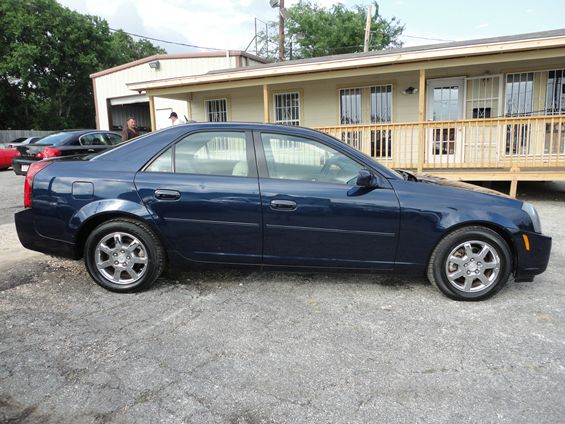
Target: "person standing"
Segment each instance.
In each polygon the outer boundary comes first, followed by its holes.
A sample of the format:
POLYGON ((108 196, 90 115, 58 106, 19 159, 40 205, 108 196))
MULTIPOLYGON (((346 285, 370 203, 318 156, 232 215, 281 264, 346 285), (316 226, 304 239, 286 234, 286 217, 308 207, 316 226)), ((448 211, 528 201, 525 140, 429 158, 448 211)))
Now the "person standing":
POLYGON ((137 126, 136 121, 135 119, 130 117, 126 122, 126 124, 121 134, 122 138, 122 141, 126 141, 139 136, 141 134, 137 131, 136 124, 137 126))
POLYGON ((171 125, 173 126, 178 125, 186 123, 185 122, 178 118, 178 116, 176 112, 171 112, 169 119, 171 119, 172 123, 171 125))

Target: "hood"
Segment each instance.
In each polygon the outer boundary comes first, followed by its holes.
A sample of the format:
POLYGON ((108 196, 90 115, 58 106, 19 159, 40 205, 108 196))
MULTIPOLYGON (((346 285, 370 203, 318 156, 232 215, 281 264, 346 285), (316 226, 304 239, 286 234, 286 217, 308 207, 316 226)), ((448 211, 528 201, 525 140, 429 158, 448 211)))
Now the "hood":
POLYGON ((497 191, 472 184, 467 183, 460 181, 451 180, 444 178, 432 175, 426 174, 415 174, 416 177, 420 182, 433 184, 462 189, 493 195, 509 198, 511 197, 503 193, 497 191))

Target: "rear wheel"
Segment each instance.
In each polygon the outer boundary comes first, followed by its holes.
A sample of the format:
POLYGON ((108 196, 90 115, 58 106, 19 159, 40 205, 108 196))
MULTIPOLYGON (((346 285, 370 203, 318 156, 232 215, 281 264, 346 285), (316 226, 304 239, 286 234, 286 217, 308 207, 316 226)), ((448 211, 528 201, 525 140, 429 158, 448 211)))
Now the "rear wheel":
POLYGON ((427 279, 447 296, 457 300, 480 300, 490 297, 501 289, 508 281, 512 268, 512 257, 511 252, 505 240, 496 232, 487 228, 478 226, 472 226, 459 229, 451 233, 439 242, 433 252, 428 265, 427 279))
POLYGON ((89 236, 85 245, 85 261, 88 272, 96 283, 109 290, 120 292, 126 292, 140 290, 149 286, 161 275, 165 262, 164 252, 160 242, 152 230, 143 223, 128 219, 114 219, 95 228, 89 236))

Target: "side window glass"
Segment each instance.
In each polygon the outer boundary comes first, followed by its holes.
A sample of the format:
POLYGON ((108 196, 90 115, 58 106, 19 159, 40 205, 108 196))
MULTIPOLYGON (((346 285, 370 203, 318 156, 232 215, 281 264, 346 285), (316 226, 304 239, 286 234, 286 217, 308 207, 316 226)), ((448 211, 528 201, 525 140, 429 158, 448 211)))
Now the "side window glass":
POLYGON ((235 132, 204 132, 190 135, 176 144, 174 157, 175 165, 175 172, 180 173, 188 173, 209 175, 234 176, 249 176, 249 166, 247 158, 247 145, 245 133, 235 132))
POLYGON ((266 133, 262 133, 261 138, 266 157, 267 167, 270 178, 316 182, 354 185, 359 171, 364 168, 354 160, 330 147, 318 142, 296 136, 266 133))
POLYGON ((113 133, 107 133, 106 135, 105 133, 109 145, 115 145, 121 143, 122 139, 121 140, 121 136, 113 133))
POLYGON ((82 136, 80 139, 80 144, 84 146, 91 146, 96 143, 94 143, 95 138, 95 134, 89 134, 82 136))
POLYGON ((172 166, 172 153, 173 149, 172 147, 168 149, 158 157, 146 168, 146 172, 167 172, 169 173, 173 171, 172 166))

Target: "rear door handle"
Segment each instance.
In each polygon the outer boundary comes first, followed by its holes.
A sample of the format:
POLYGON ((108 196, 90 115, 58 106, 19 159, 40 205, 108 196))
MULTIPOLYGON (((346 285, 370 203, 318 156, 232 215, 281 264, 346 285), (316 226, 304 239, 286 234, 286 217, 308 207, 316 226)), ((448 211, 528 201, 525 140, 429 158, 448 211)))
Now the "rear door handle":
POLYGON ((180 199, 181 195, 178 191, 174 190, 162 189, 157 189, 154 194, 156 199, 163 200, 176 200, 180 199))
POLYGON ((296 210, 297 206, 296 202, 288 200, 272 200, 270 203, 271 208, 277 210, 284 210, 289 211, 296 210))

